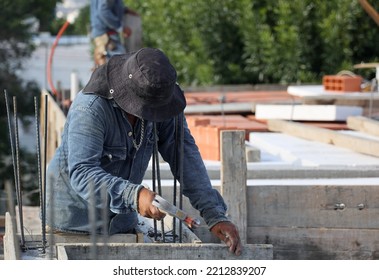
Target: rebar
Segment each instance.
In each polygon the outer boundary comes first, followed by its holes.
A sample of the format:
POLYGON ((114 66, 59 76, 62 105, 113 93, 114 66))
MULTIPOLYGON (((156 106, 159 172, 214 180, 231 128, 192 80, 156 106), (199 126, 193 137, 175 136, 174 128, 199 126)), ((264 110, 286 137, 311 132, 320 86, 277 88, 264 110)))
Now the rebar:
MULTIPOLYGON (((177 169, 178 153, 178 127, 179 117, 177 116, 174 121, 175 123, 175 137, 174 156, 173 169, 175 173, 174 172, 173 189, 173 205, 176 206, 177 204, 177 181, 178 173, 177 169)), ((174 217, 172 221, 173 239, 173 243, 176 243, 176 236, 177 238, 176 231, 176 223, 177 219, 174 217)))
POLYGON ((109 235, 108 233, 109 229, 108 202, 108 196, 106 183, 101 186, 101 200, 103 204, 102 205, 102 231, 103 239, 104 259, 107 259, 108 253, 108 239, 109 235))
POLYGON ((48 131, 48 96, 46 93, 44 103, 44 137, 43 135, 44 143, 44 150, 43 171, 43 184, 42 189, 43 197, 42 218, 43 227, 45 228, 46 226, 46 194, 47 170, 46 165, 47 167, 47 145, 48 141, 47 137, 48 131))
MULTIPOLYGON (((180 113, 180 118, 181 122, 179 127, 181 128, 180 133, 180 144, 179 165, 179 172, 180 176, 179 189, 180 190, 179 195, 179 209, 183 209, 183 190, 184 186, 183 175, 184 153, 184 113, 182 113, 181 115, 180 113)), ((183 232, 182 223, 179 223, 179 242, 181 243, 184 241, 182 240, 183 232)))
POLYGON ((20 163, 19 142, 19 136, 18 121, 17 104, 17 100, 15 96, 13 98, 14 112, 15 134, 16 161, 17 179, 18 193, 19 201, 18 205, 20 225, 21 241, 21 246, 24 247, 25 245, 24 229, 23 216, 23 208, 22 189, 20 175, 20 163))
MULTIPOLYGON (((153 131, 154 129, 154 139, 155 139, 154 143, 153 154, 154 154, 153 159, 156 162, 155 169, 157 177, 158 193, 160 195, 162 195, 161 181, 159 163, 158 144, 156 140, 157 138, 157 131, 156 124, 154 121, 153 131)), ((161 223, 162 241, 165 242, 165 235, 164 224, 164 220, 162 219, 160 223, 161 223)))
MULTIPOLYGON (((19 140, 18 126, 17 105, 17 100, 15 96, 13 98, 14 120, 14 125, 15 129, 14 133, 15 137, 15 148, 14 146, 16 158, 14 162, 15 162, 15 179, 16 197, 18 206, 19 216, 20 231, 21 237, 21 246, 23 249, 25 245, 24 226, 23 221, 22 194, 20 178, 20 171, 19 140)), ((13 138, 13 136, 12 135, 9 137, 13 138)), ((10 130, 10 134, 12 134, 12 133, 10 130)))
MULTIPOLYGON (((155 154, 154 149, 155 151, 155 144, 153 147, 152 164, 152 188, 153 192, 156 192, 156 167, 155 154)), ((158 235, 157 225, 157 222, 154 218, 153 222, 154 236, 154 240, 156 243, 158 235)), ((154 136, 154 142, 156 142, 156 138, 155 133, 154 136)), ((152 132, 154 133, 154 131, 152 132)))
MULTIPOLYGON (((54 247, 55 243, 54 232, 54 217, 55 213, 54 208, 54 189, 55 181, 54 177, 51 176, 50 179, 50 187, 49 200, 50 204, 49 209, 49 235, 49 244, 50 248, 49 253, 49 258, 52 259, 54 258, 54 247)), ((45 194, 46 196, 46 191, 45 194)), ((45 218, 46 220, 46 215, 45 218)))
POLYGON ((39 197, 40 201, 41 220, 42 220, 41 226, 42 234, 42 253, 45 254, 46 252, 45 248, 46 242, 46 230, 44 220, 45 222, 45 218, 43 215, 44 202, 43 200, 42 179, 41 155, 40 138, 40 129, 38 113, 38 104, 37 97, 34 97, 35 113, 36 135, 37 160, 38 176, 39 197))

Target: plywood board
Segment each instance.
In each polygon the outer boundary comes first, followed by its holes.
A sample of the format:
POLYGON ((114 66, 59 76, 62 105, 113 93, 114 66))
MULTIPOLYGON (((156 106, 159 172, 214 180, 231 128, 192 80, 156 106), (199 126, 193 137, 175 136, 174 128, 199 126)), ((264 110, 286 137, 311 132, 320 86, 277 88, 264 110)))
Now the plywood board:
MULTIPOLYGON (((174 244, 164 243, 147 243, 143 244, 110 244, 106 247, 98 247, 98 252, 97 259, 128 260, 212 260, 269 260, 273 259, 273 247, 269 244, 246 244, 243 248, 242 252, 240 256, 236 256, 229 251, 228 247, 224 244, 198 244, 178 243, 174 244), (108 255, 103 255, 105 251, 108 255)), ((58 250, 58 259, 62 260, 66 259, 71 260, 84 260, 89 259, 91 246, 88 244, 60 244, 58 250)))
MULTIPOLYGON (((379 177, 372 185, 359 184, 358 179, 349 184, 347 179, 344 184, 338 185, 334 183, 334 180, 322 180, 325 182, 314 180, 313 184, 303 180, 303 184, 298 184, 294 185, 290 180, 281 180, 285 182, 277 183, 272 181, 267 184, 248 186, 247 205, 248 218, 247 223, 248 227, 288 227, 311 228, 335 228, 358 229, 379 229, 379 221, 377 218, 379 214, 379 177)), ((361 181, 366 180, 361 177, 361 181)))
POLYGON ((367 117, 359 116, 353 117, 355 116, 352 116, 347 118, 347 124, 349 128, 355 130, 365 132, 371 135, 379 136, 379 121, 368 118, 367 117))
POLYGON ((315 228, 302 228, 276 227, 249 227, 249 242, 268 242, 273 245, 275 260, 379 260, 379 243, 377 237, 379 234, 379 229, 369 230, 371 229, 337 229, 315 228))
POLYGON ((291 121, 275 120, 268 120, 268 126, 269 130, 275 132, 281 132, 305 139, 322 142, 323 143, 332 144, 336 146, 343 147, 361 153, 374 156, 379 157, 379 141, 372 138, 356 136, 349 134, 345 133, 341 133, 327 129, 315 127, 311 127, 307 125, 291 121))

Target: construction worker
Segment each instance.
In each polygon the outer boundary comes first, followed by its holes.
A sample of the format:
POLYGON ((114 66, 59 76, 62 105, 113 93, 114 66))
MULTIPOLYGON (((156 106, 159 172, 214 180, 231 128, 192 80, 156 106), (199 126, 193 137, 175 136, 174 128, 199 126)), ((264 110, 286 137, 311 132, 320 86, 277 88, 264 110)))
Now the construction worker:
POLYGON ((90 233, 91 225, 87 214, 91 203, 91 188, 96 198, 92 201, 99 213, 102 208, 101 189, 106 188, 108 196, 109 220, 109 234, 132 232, 137 224, 139 214, 145 217, 160 220, 166 215, 152 204, 156 193, 141 184, 155 147, 157 147, 162 158, 170 164, 172 172, 178 176, 182 173, 183 194, 188 197, 193 207, 197 209, 212 233, 227 244, 232 252, 239 256, 241 252, 241 243, 237 228, 226 216, 227 208, 222 197, 212 186, 205 167, 194 139, 191 135, 184 117, 186 102, 183 92, 176 82, 177 74, 166 55, 160 50, 152 48, 143 48, 136 52, 112 56, 108 62, 95 70, 86 86, 78 94, 70 108, 62 137, 62 141, 49 165, 47 177, 47 197, 53 197, 52 201, 48 200, 47 209, 51 207, 56 215, 47 219, 54 231, 90 233), (183 135, 183 146, 177 144, 177 135, 183 135), (178 164, 177 156, 182 152, 185 160, 178 164))
POLYGON ((94 48, 94 57, 95 67, 104 64, 111 55, 118 54, 122 54, 126 52, 120 36, 121 33, 124 39, 128 38, 131 34, 132 31, 129 27, 123 26, 123 17, 127 14, 138 15, 136 12, 125 6, 122 0, 91 0, 90 9, 91 33, 91 37, 93 38, 94 48))

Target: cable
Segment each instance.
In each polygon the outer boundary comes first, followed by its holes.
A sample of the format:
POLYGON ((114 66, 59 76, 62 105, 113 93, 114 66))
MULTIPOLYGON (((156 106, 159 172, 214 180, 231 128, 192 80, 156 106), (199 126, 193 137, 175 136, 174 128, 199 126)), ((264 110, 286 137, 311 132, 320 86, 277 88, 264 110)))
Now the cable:
POLYGON ((47 77, 49 85, 55 97, 58 97, 58 93, 59 94, 57 90, 54 86, 52 80, 51 73, 51 69, 54 53, 56 47, 58 43, 60 38, 69 25, 70 23, 70 21, 68 19, 60 29, 51 48, 50 56, 49 57, 47 67, 47 77))

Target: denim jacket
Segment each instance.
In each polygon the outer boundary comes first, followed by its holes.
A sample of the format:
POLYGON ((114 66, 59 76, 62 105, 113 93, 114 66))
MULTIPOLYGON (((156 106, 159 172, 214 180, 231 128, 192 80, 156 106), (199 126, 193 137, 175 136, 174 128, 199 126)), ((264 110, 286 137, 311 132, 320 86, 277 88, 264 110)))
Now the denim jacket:
POLYGON ((116 31, 120 29, 122 25, 122 21, 125 9, 125 7, 122 0, 91 0, 90 8, 91 12, 90 16, 91 24, 91 34, 93 38, 100 36, 110 31, 116 31))
MULTIPOLYGON (((137 150, 133 145, 133 134, 138 144, 141 134, 141 120, 137 121, 134 132, 126 116, 113 100, 109 100, 99 96, 80 92, 72 104, 69 111, 62 136, 62 141, 48 167, 47 180, 47 209, 52 208, 46 214, 54 213, 51 226, 62 231, 89 232, 91 225, 88 216, 89 202, 94 201, 99 214, 102 208, 101 189, 106 186, 107 192, 109 209, 112 216, 123 217, 131 213, 136 215, 136 196, 153 152, 154 139, 153 128, 153 122, 145 121, 144 133, 141 147, 137 150), (95 200, 89 199, 96 196, 95 200)), ((199 151, 184 119, 184 151, 183 172, 178 174, 183 174, 183 194, 188 197, 193 207, 197 209, 209 227, 219 222, 229 220, 226 216, 226 206, 222 197, 211 185, 205 166, 201 158, 199 151)), ((175 118, 157 124, 157 144, 159 152, 163 159, 170 164, 172 173, 175 165, 175 118)), ((115 227, 122 228, 127 223, 127 219, 113 219, 113 223, 120 223, 115 227)))

